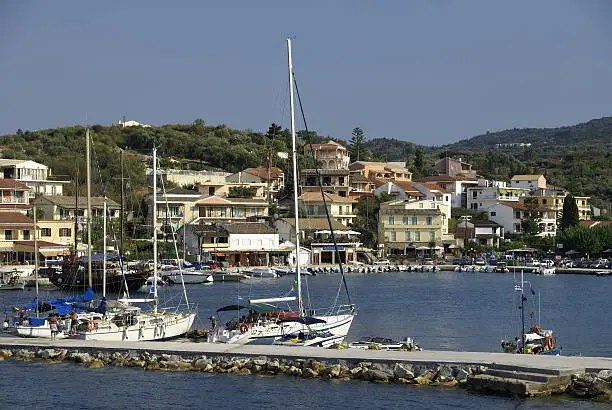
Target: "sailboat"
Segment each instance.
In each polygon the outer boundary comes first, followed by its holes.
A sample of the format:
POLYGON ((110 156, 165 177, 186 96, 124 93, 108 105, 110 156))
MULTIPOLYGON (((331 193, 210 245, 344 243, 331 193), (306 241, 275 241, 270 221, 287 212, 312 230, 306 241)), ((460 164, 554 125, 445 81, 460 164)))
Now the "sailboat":
MULTIPOLYGON (((557 346, 552 330, 543 329, 539 324, 533 324, 526 332, 525 315, 525 301, 528 301, 524 291, 526 284, 530 286, 532 296, 535 296, 536 293, 529 282, 525 281, 522 269, 520 283, 516 283, 514 288, 516 292, 520 292, 520 304, 519 309, 521 313, 521 330, 520 335, 513 340, 502 340, 501 345, 504 352, 509 353, 529 354, 550 355, 557 356, 561 354, 561 348, 557 346)), ((538 323, 540 315, 538 312, 538 323)))
POLYGON ((119 299, 110 307, 109 312, 104 312, 102 318, 89 321, 86 328, 80 327, 78 334, 79 338, 87 340, 112 341, 145 341, 169 339, 186 334, 192 326, 196 316, 195 307, 189 304, 185 287, 183 282, 183 294, 184 304, 172 307, 160 307, 158 294, 157 271, 158 262, 156 218, 157 214, 157 152, 154 147, 153 152, 153 235, 152 239, 153 245, 153 281, 151 293, 144 298, 130 298, 127 290, 124 297, 119 299), (148 311, 137 305, 142 303, 154 305, 148 311))
POLYGON ((216 312, 248 310, 248 314, 230 321, 224 329, 219 329, 216 318, 212 317, 213 327, 209 340, 230 343, 272 343, 299 346, 327 346, 333 343, 341 343, 348 332, 356 313, 356 308, 353 304, 343 305, 335 305, 326 309, 306 309, 303 302, 300 257, 300 243, 298 191, 297 156, 294 105, 294 84, 291 49, 291 38, 287 40, 292 145, 293 181, 296 240, 295 250, 296 254, 294 285, 297 295, 273 298, 251 299, 248 304, 231 305, 220 308, 216 312), (278 308, 280 303, 285 304, 288 308, 278 308))

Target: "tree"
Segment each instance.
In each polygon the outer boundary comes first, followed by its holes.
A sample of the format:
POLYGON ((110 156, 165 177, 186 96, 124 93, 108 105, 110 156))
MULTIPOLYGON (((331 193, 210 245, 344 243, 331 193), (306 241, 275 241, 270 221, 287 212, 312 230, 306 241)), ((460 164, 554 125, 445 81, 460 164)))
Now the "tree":
POLYGON ((281 126, 276 124, 277 123, 272 123, 268 129, 266 136, 269 139, 274 139, 278 138, 282 136, 282 128, 281 126))
POLYGON ((353 129, 351 139, 349 143, 349 150, 351 157, 351 161, 359 161, 364 152, 365 137, 364 133, 362 129, 358 127, 353 129))
POLYGON ((564 230, 570 227, 579 225, 579 213, 577 205, 575 199, 571 194, 567 194, 564 201, 561 219, 559 226, 559 230, 564 230))
POLYGON ((536 235, 541 232, 542 232, 541 219, 539 212, 537 208, 537 201, 532 198, 526 198, 525 203, 527 207, 527 211, 525 213, 525 217, 521 219, 521 229, 525 235, 536 235))

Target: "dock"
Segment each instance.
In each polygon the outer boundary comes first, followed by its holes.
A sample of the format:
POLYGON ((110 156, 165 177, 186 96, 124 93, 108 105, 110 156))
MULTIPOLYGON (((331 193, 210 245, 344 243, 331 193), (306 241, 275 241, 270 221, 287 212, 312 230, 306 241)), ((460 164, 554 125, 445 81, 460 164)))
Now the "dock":
MULTIPOLYGON (((441 351, 388 351, 360 349, 326 349, 310 347, 293 347, 262 345, 240 345, 186 341, 182 340, 158 342, 133 341, 113 342, 88 341, 76 339, 49 340, 2 336, 0 340, 0 351, 18 355, 20 350, 28 351, 37 357, 46 358, 53 357, 53 352, 72 352, 74 357, 86 354, 93 362, 104 356, 110 366, 123 353, 125 366, 157 369, 217 371, 224 373, 233 372, 241 374, 285 374, 293 376, 334 378, 380 382, 453 386, 459 384, 474 390, 527 397, 544 396, 568 392, 574 381, 585 375, 604 374, 610 381, 603 380, 604 386, 608 386, 607 400, 612 400, 612 358, 595 357, 526 355, 500 353, 441 351), (179 361, 173 364, 169 360, 179 361)), ((80 356, 77 362, 82 363, 87 362, 80 356)))

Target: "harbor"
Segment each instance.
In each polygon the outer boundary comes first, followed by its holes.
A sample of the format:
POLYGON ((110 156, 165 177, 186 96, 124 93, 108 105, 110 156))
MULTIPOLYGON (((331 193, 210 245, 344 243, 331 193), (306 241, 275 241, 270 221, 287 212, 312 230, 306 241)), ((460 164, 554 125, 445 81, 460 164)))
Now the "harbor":
POLYGON ((282 375, 296 377, 367 381, 380 383, 416 384, 443 387, 461 386, 488 393, 535 397, 566 393, 581 397, 612 401, 612 359, 595 357, 566 357, 515 355, 499 353, 427 351, 414 352, 359 349, 326 349, 303 347, 286 347, 208 343, 197 343, 185 341, 147 342, 108 342, 76 340, 46 341, 5 336, 0 338, 0 355, 3 359, 61 361, 68 360, 92 368, 108 366, 138 368, 150 370, 191 371, 230 373, 245 375, 282 375), (596 381, 596 387, 583 385, 590 378, 596 381))

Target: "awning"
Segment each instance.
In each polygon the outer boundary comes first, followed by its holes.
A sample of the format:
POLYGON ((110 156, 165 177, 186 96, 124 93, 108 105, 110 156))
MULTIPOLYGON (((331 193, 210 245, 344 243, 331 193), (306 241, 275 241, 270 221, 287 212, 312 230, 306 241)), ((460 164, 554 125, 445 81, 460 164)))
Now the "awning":
POLYGON ((39 253, 44 256, 47 257, 68 255, 70 250, 66 249, 50 249, 48 250, 39 250, 39 253))

